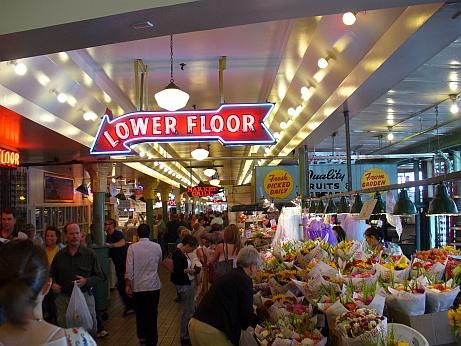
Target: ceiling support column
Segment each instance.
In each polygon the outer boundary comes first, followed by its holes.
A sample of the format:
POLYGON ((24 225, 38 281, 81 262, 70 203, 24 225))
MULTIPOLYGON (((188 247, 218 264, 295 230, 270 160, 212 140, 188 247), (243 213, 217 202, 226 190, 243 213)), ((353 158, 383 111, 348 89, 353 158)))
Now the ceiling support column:
POLYGON ((162 182, 158 185, 158 186, 161 197, 162 207, 162 213, 163 219, 166 224, 169 220, 168 213, 168 204, 169 194, 171 191, 171 186, 162 182))
MULTIPOLYGON (((414 202, 416 207, 417 212, 415 215, 415 244, 416 250, 421 250, 421 233, 422 227, 421 222, 422 218, 421 213, 422 206, 421 201, 421 195, 420 191, 418 187, 416 187, 414 196, 415 200, 414 202)), ((414 180, 416 181, 419 180, 420 166, 420 160, 415 160, 413 163, 414 180)))
POLYGON ((347 103, 345 103, 343 112, 344 116, 345 127, 346 145, 346 159, 347 175, 348 187, 348 191, 352 191, 352 176, 351 157, 351 153, 350 132, 349 115, 349 111, 347 105, 347 103))
POLYGON ((93 212, 92 219, 93 229, 92 227, 93 244, 99 246, 103 246, 105 237, 104 232, 104 222, 105 214, 104 216, 105 195, 107 191, 107 178, 110 174, 111 170, 111 164, 93 164, 93 165, 86 167, 91 176, 91 184, 93 195, 93 212))
MULTIPOLYGON (((453 242, 458 243, 459 239, 458 234, 461 234, 461 216, 457 216, 454 218, 453 235, 453 242)), ((458 182, 454 182, 454 196, 455 202, 459 210, 461 210, 461 182, 457 181, 458 182)), ((453 152, 453 172, 461 171, 461 151, 457 150, 453 152)))
POLYGON ((142 181, 143 185, 143 191, 146 204, 146 222, 149 227, 151 231, 151 240, 158 240, 158 235, 153 226, 154 224, 154 211, 153 207, 156 196, 155 188, 156 189, 159 183, 158 179, 149 179, 145 181, 142 181))

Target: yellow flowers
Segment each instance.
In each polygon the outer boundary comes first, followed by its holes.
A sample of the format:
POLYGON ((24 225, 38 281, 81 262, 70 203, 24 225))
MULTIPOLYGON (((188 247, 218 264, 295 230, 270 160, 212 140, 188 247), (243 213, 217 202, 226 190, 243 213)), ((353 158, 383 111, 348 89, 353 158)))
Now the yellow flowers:
POLYGON ((456 335, 461 335, 461 306, 460 306, 456 309, 452 309, 448 310, 448 319, 449 323, 452 328, 452 329, 456 335))

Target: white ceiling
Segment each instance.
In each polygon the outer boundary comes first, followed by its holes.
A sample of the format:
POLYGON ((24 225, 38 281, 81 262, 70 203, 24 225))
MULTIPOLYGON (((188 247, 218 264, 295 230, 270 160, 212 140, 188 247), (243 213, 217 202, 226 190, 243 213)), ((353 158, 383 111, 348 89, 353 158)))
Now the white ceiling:
MULTIPOLYGON (((180 23, 180 31, 171 23, 169 32, 180 32, 174 36, 174 77, 176 84, 192 95, 186 108, 216 108, 220 102, 218 83, 218 60, 220 56, 227 56, 227 65, 224 74, 224 94, 226 102, 275 102, 275 108, 267 123, 272 132, 282 133, 280 139, 268 154, 282 158, 302 143, 326 150, 331 148, 330 134, 337 130, 336 145, 344 150, 341 112, 345 101, 351 110, 354 148, 360 147, 361 152, 373 151, 377 144, 376 136, 387 131, 388 90, 393 88, 392 103, 394 122, 446 97, 450 93, 448 82, 455 72, 459 73, 459 64, 449 64, 459 53, 459 42, 454 40, 461 35, 460 19, 450 19, 461 8, 459 4, 444 6, 440 3, 363 11, 358 13, 356 25, 348 27, 341 22, 341 13, 304 18, 305 12, 312 4, 285 6, 278 14, 264 5, 250 1, 246 6, 258 6, 271 15, 261 16, 240 10, 244 15, 225 25, 207 18, 204 25, 209 30, 197 30, 198 24, 188 32, 186 24, 180 23), (288 109, 300 105, 302 110, 283 132, 279 123, 289 121, 288 109), (317 58, 331 56, 329 68, 321 71, 317 66, 317 58), (307 101, 300 97, 301 86, 310 86, 312 95, 307 101), (179 63, 186 63, 185 71, 179 70, 179 63), (299 18, 292 12, 302 7, 299 18)), ((10 62, 0 63, 0 104, 89 148, 98 128, 98 122, 84 121, 82 116, 86 110, 101 116, 107 106, 117 115, 136 109, 134 69, 134 59, 141 59, 148 68, 147 93, 149 109, 157 109, 153 95, 169 83, 169 37, 147 34, 154 37, 57 53, 46 50, 48 54, 19 60, 29 66, 26 76, 17 76, 10 62), (56 101, 56 92, 65 92, 72 98, 62 105, 56 101)), ((173 185, 187 184, 190 177, 189 166, 198 164, 187 160, 196 144, 171 144, 164 145, 150 144, 138 145, 135 150, 146 152, 146 157, 174 157, 179 161, 168 165, 173 176, 153 164, 128 164, 133 168, 173 185)), ((253 161, 239 159, 244 156, 265 154, 265 147, 226 147, 212 142, 210 150, 221 179, 240 184, 249 180, 253 161), (236 160, 220 160, 221 157, 236 157, 236 160)), ((412 131, 418 119, 394 127, 398 140, 412 131)), ((334 3, 330 1, 311 12, 322 14, 334 13, 334 3)), ((192 183, 205 179, 201 169, 194 169, 192 183)), ((200 10, 200 4, 193 2, 187 4, 191 14, 200 10)), ((115 33, 106 41, 127 40, 122 34, 115 33)), ((440 122, 447 118, 446 107, 443 103, 440 107, 440 122)), ((0 34, 0 48, 12 37, 0 34)), ((349 3, 362 9, 367 7, 364 1, 349 3)), ((190 20, 187 13, 177 14, 178 20, 190 20)), ((261 160, 260 164, 277 164, 280 160, 261 160)), ((379 8, 378 1, 369 1, 369 8, 379 8)), ((431 121, 422 116, 423 125, 428 127, 431 121)), ((85 45, 85 36, 77 39, 79 45, 85 45)), ((103 35, 98 34, 99 42, 104 42, 103 35)), ((399 5, 415 3, 400 1, 399 5)), ((425 140, 423 135, 414 140, 425 140)))

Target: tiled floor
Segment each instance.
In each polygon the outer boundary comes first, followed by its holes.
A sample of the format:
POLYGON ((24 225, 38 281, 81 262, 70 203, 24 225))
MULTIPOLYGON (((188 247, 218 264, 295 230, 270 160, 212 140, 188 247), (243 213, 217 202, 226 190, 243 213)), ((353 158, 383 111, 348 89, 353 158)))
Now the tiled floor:
MULTIPOLYGON (((160 296, 158 318, 159 346, 180 346, 179 325, 181 308, 180 304, 173 301, 176 296, 176 290, 173 284, 169 280, 169 273, 162 268, 160 274, 162 285, 160 296)), ((111 294, 111 302, 108 312, 109 318, 104 324, 105 329, 109 332, 109 336, 105 338, 97 340, 98 345, 107 346, 132 346, 139 345, 136 334, 135 319, 135 314, 130 314, 126 317, 122 317, 123 310, 123 306, 116 290, 113 290, 111 294)))

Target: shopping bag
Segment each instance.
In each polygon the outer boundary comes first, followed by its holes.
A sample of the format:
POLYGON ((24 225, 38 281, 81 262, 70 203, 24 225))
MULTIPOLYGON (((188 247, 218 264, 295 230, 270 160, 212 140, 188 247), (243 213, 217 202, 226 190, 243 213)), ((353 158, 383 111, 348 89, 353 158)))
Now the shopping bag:
POLYGON ((173 272, 173 266, 174 268, 173 261, 171 255, 169 255, 162 261, 162 265, 171 273, 173 272))
POLYGON ((93 330, 93 320, 86 301, 84 296, 80 288, 78 287, 76 282, 74 282, 74 285, 66 313, 66 320, 67 328, 77 327, 81 327, 87 330, 93 330))

